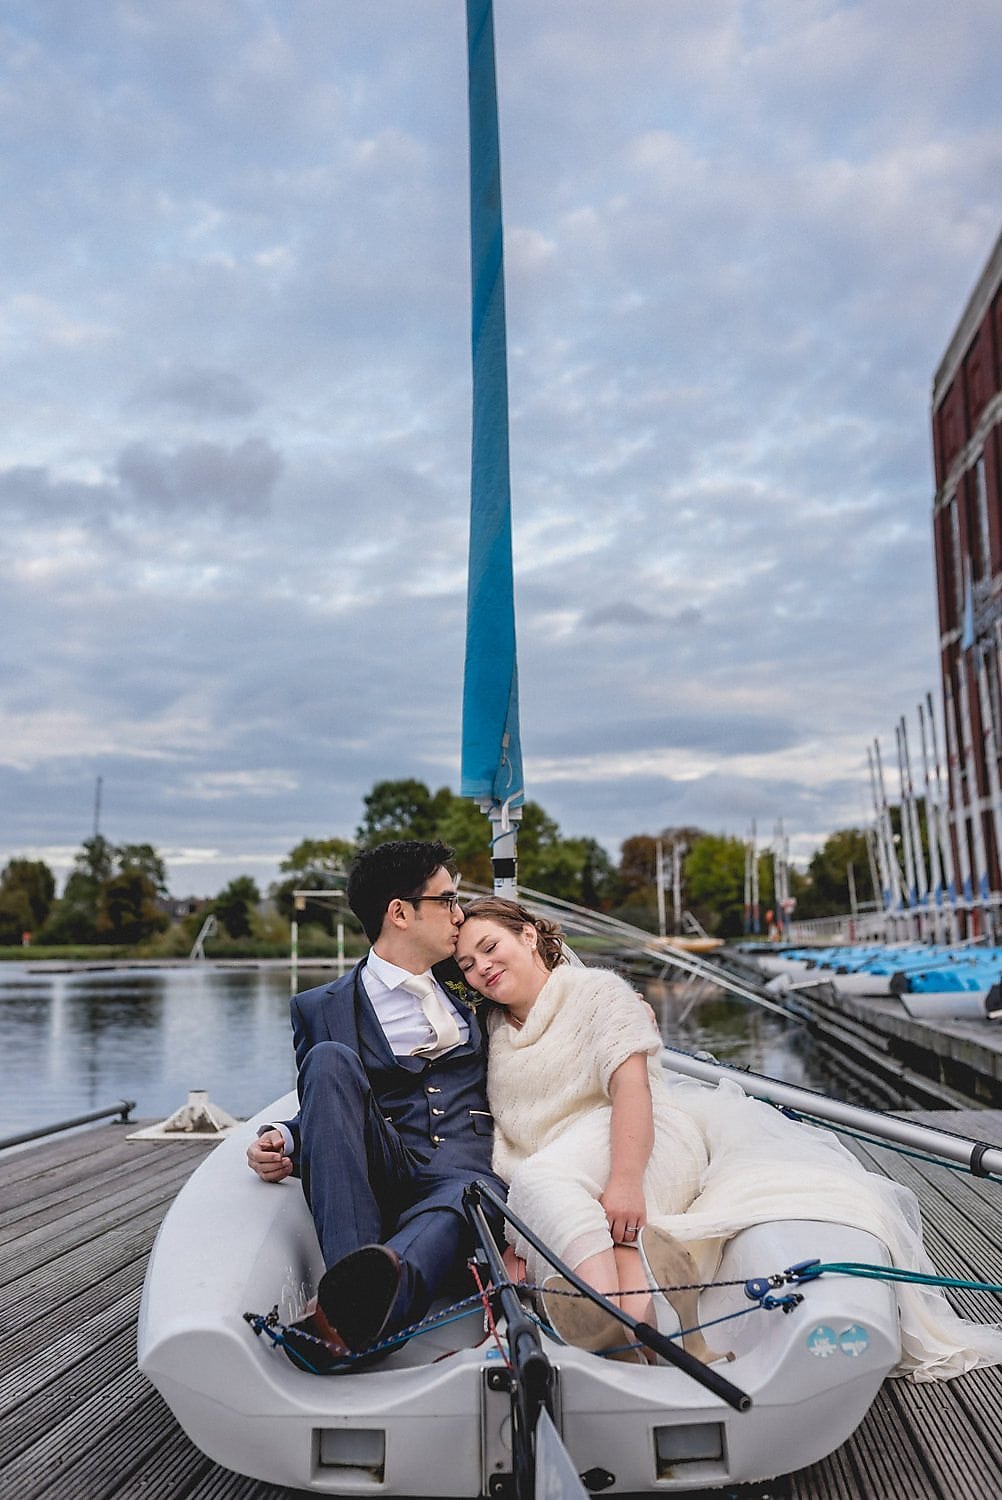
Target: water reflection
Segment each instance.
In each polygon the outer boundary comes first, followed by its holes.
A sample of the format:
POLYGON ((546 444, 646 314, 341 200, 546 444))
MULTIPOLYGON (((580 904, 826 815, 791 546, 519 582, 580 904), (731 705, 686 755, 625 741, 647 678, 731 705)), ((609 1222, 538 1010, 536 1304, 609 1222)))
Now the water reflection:
POLYGON ((647 999, 655 1010, 665 1044, 688 1051, 708 1050, 720 1061, 774 1077, 798 1086, 822 1090, 831 1084, 815 1054, 804 1025, 738 999, 711 985, 666 984, 660 981, 650 981, 644 986, 647 999))
POLYGON ((206 1088, 215 1101, 235 1115, 247 1116, 292 1086, 295 1078, 288 1005, 288 974, 284 971, 241 972, 201 969, 29 974, 21 964, 0 966, 0 1046, 5 1063, 5 1080, 0 1103, 0 1136, 110 1105, 124 1096, 137 1101, 137 1117, 162 1118, 184 1101, 190 1088, 206 1088))
MULTIPOLYGON (((184 1102, 190 1088, 205 1088, 216 1103, 237 1116, 248 1116, 295 1084, 286 970, 239 971, 197 966, 187 969, 33 973, 19 965, 0 965, 0 1054, 4 1059, 4 1085, 0 1102, 0 1135, 55 1122, 127 1097, 136 1100, 138 1118, 163 1118, 184 1102)), ((690 1050, 706 1049, 722 1060, 809 1087, 824 1088, 827 1084, 801 1026, 716 991, 652 982, 645 987, 667 1044, 690 1050)), ((303 983, 322 982, 324 975, 303 975, 303 983)))

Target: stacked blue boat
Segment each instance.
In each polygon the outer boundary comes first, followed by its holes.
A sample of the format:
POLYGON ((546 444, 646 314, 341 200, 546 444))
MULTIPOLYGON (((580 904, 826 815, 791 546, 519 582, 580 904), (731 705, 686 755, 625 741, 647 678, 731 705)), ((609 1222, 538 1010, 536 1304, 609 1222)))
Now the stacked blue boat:
POLYGON ((778 991, 807 988, 816 982, 829 982, 840 995, 856 997, 897 997, 911 1016, 921 1019, 961 1018, 993 1021, 1002 1019, 1002 947, 936 946, 925 944, 881 945, 745 950, 770 977, 770 986, 778 991))

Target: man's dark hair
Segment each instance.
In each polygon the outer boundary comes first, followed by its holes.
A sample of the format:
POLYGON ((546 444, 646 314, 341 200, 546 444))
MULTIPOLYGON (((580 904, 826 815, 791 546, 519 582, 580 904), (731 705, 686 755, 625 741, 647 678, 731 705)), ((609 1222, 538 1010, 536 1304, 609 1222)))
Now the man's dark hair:
POLYGON ((442 867, 450 868, 455 850, 440 841, 399 840, 386 842, 361 852, 352 863, 347 882, 348 905, 360 921, 370 942, 378 938, 387 908, 394 898, 409 899, 420 894, 427 881, 442 867))

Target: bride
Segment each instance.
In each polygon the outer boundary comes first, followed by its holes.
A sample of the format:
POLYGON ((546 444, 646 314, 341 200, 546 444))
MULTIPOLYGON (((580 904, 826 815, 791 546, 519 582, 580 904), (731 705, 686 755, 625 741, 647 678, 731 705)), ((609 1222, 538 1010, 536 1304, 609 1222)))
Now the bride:
MULTIPOLYGON (((662 1070, 661 1043, 648 1011, 628 984, 611 971, 567 963, 557 927, 511 901, 489 896, 468 904, 456 956, 468 984, 493 1003, 489 1012, 488 1092, 495 1121, 494 1169, 509 1183, 509 1205, 567 1264, 640 1321, 655 1321, 665 1333, 696 1323, 696 1291, 669 1294, 678 1317, 659 1293, 641 1289, 711 1280, 727 1238, 754 1223, 793 1218, 845 1223, 877 1235, 898 1267, 934 1274, 923 1245, 918 1203, 910 1190, 866 1169, 826 1130, 792 1121, 726 1079, 713 1089, 662 1070)), ((961 1320, 937 1290, 905 1285, 896 1288, 903 1344, 897 1373, 920 1381, 948 1378, 984 1364, 1002 1363, 1002 1328, 961 1320)), ((543 1284, 547 1316, 565 1341, 600 1352, 623 1344, 623 1326, 588 1300, 561 1295, 568 1286, 509 1225, 508 1235, 532 1282, 543 1284)), ((696 1332, 685 1338, 686 1350, 707 1361, 717 1357, 696 1332)))

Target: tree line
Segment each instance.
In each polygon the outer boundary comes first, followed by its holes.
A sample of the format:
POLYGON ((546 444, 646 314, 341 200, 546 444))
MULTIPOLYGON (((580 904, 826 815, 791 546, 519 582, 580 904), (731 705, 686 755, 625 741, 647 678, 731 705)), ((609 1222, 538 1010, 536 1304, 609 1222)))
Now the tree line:
MULTIPOLYGON (((269 886, 267 906, 253 877, 240 875, 179 920, 171 914, 164 861, 151 844, 112 844, 99 833, 83 841, 60 896, 52 870, 42 860, 12 858, 0 874, 0 945, 20 944, 27 933, 33 943, 49 945, 159 945, 159 951, 186 951, 204 918, 211 913, 225 939, 286 942, 290 918, 330 933, 337 918, 331 905, 301 900, 297 911, 294 892, 331 890, 338 886, 355 852, 390 838, 440 839, 452 846, 465 882, 491 886, 487 821, 472 802, 445 787, 433 792, 417 778, 378 781, 363 800, 363 815, 353 838, 305 838, 280 863, 281 878, 269 886)), ((735 938, 748 928, 745 840, 690 827, 632 835, 623 841, 617 865, 595 838, 565 835, 538 802, 528 800, 523 809, 518 838, 519 884, 656 931, 658 926, 657 847, 685 846, 682 868, 683 904, 709 933, 735 938)), ((797 916, 824 916, 849 910, 851 880, 860 905, 874 900, 865 837, 859 828, 836 831, 813 856, 805 873, 790 872, 797 916)), ((764 913, 773 903, 773 862, 767 853, 758 854, 760 909, 764 913)))

